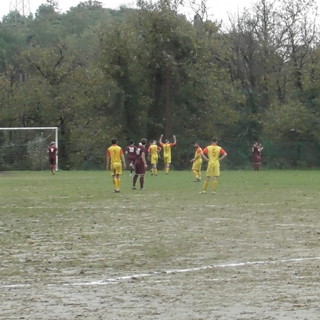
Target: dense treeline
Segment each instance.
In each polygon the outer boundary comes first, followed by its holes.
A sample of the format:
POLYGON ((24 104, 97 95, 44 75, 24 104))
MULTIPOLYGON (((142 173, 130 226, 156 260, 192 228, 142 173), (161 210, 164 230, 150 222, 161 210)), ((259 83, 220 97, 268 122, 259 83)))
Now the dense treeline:
MULTIPOLYGON (((218 136, 222 145, 229 151, 228 165, 234 168, 248 165, 249 146, 255 138, 265 143, 265 156, 270 166, 318 166, 320 156, 320 58, 316 3, 314 0, 289 0, 275 1, 259 0, 251 11, 229 21, 229 27, 221 28, 220 23, 206 19, 206 10, 198 10, 191 22, 179 13, 176 1, 160 0, 155 5, 139 0, 137 9, 105 10, 98 1, 82 2, 65 13, 59 13, 53 1, 39 7, 34 17, 22 17, 13 12, 4 17, 0 25, 0 127, 58 126, 60 131, 60 164, 62 168, 78 168, 101 167, 105 150, 113 136, 118 137, 120 145, 125 146, 130 138, 137 140, 143 137, 158 139, 161 133, 170 138, 174 133, 179 141, 172 160, 177 168, 186 168, 193 151, 191 144, 197 139, 203 144, 208 143, 213 135, 218 136)), ((206 8, 203 1, 201 9, 206 8)))

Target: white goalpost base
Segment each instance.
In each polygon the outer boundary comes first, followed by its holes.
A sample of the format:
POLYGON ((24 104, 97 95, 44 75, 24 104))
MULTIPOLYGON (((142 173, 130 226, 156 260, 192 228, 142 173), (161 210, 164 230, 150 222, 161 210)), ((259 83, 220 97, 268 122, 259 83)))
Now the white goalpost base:
MULTIPOLYGON (((51 141, 55 142, 57 149, 58 147, 58 127, 6 127, 4 128, 0 128, 0 171, 19 170, 43 170, 48 169, 48 162, 47 149, 51 141)), ((56 170, 58 170, 58 155, 56 161, 56 170)))

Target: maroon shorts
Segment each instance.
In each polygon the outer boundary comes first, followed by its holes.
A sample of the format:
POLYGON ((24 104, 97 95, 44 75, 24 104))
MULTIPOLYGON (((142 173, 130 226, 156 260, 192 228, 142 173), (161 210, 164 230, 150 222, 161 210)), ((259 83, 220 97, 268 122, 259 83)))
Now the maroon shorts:
POLYGON ((52 158, 54 157, 50 157, 49 159, 49 163, 52 165, 55 165, 56 163, 56 157, 52 158))
POLYGON ((261 163, 261 157, 257 155, 253 155, 252 158, 252 163, 256 164, 261 163))
POLYGON ((135 173, 137 174, 141 174, 139 175, 145 174, 145 167, 143 161, 138 161, 140 160, 136 161, 135 166, 135 173))
POLYGON ((135 159, 135 155, 134 157, 128 157, 128 160, 129 164, 133 162, 134 164, 136 157, 135 159))

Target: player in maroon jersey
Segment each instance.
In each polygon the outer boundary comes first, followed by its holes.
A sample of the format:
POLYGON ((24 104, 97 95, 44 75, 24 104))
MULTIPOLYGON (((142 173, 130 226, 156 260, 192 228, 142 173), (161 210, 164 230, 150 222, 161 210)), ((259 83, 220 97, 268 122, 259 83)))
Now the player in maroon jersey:
POLYGON ((47 149, 47 152, 50 165, 50 169, 53 175, 55 173, 56 169, 56 161, 58 153, 58 149, 55 145, 55 143, 56 142, 52 141, 47 149))
POLYGON ((261 160, 261 155, 263 148, 260 142, 255 141, 252 146, 251 150, 252 156, 252 163, 253 169, 254 171, 258 171, 260 170, 261 160))
POLYGON ((131 177, 134 169, 134 164, 136 157, 136 151, 137 147, 134 145, 134 141, 132 140, 130 140, 129 144, 125 149, 125 154, 127 155, 128 163, 128 164, 130 168, 130 175, 131 177))
POLYGON ((146 156, 147 152, 146 148, 147 140, 148 139, 143 138, 139 144, 139 145, 136 150, 135 169, 135 174, 133 178, 133 184, 132 189, 136 191, 136 183, 139 176, 140 176, 140 181, 139 179, 140 185, 140 190, 144 190, 144 177, 147 166, 146 156))

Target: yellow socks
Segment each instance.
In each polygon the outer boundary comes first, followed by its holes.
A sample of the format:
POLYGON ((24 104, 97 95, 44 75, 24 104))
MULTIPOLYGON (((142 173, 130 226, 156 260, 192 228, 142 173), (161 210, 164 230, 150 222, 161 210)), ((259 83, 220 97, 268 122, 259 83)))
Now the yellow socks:
POLYGON ((198 172, 195 170, 193 170, 193 173, 196 179, 198 179, 198 172))
POLYGON ((212 191, 215 192, 216 192, 218 181, 216 180, 214 180, 212 186, 212 191))
POLYGON ((120 178, 114 178, 113 181, 114 190, 119 190, 120 188, 120 178))

